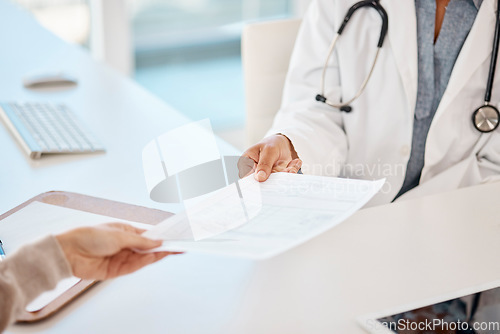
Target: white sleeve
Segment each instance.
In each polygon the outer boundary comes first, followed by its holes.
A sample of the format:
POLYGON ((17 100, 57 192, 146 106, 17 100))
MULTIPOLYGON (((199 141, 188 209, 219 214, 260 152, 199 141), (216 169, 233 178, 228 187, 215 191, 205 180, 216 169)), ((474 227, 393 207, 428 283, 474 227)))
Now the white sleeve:
MULTIPOLYGON (((284 90, 282 106, 275 119, 272 127, 267 135, 282 133, 290 139, 303 163, 302 169, 304 173, 313 174, 336 176, 340 167, 345 163, 348 147, 346 135, 343 128, 343 116, 337 109, 316 101, 315 97, 320 91, 321 74, 326 60, 328 49, 336 32, 338 23, 333 22, 334 12, 334 1, 315 0, 310 6, 301 26, 292 56, 284 90)), ((335 51, 329 62, 329 66, 327 70, 325 93, 331 100, 340 99, 340 85, 338 63, 335 51)))
POLYGON ((450 191, 461 188, 480 184, 500 181, 500 132, 482 136, 489 136, 488 138, 484 137, 485 141, 479 142, 478 144, 466 158, 423 181, 419 186, 409 191, 397 200, 405 200, 446 191, 450 191))
POLYGON ((26 306, 30 302, 40 294, 45 291, 53 289, 61 279, 71 276, 71 267, 65 256, 63 251, 57 240, 54 236, 47 236, 32 244, 27 245, 21 248, 16 252, 7 256, 4 261, 0 262, 0 333, 6 328, 26 306))
POLYGON ((491 134, 491 138, 485 146, 479 153, 477 156, 477 171, 474 173, 477 179, 478 183, 483 183, 500 181, 500 134, 498 133, 500 129, 497 128, 494 133, 491 134))

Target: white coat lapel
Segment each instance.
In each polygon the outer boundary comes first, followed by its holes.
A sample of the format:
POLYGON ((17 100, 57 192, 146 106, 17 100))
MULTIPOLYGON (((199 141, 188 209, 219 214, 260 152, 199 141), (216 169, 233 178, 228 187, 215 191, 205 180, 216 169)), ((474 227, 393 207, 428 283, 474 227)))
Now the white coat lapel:
POLYGON ((417 34, 417 26, 415 4, 415 0, 386 0, 381 2, 388 14, 389 20, 388 36, 390 42, 390 46, 393 52, 396 62, 407 97, 409 110, 414 111, 416 103, 418 83, 418 57, 417 34))
MULTIPOLYGON (((456 62, 447 87, 441 101, 433 121, 434 123, 466 84, 480 65, 487 61, 491 54, 494 30, 495 28, 495 6, 493 0, 484 0, 481 6, 475 21, 458 57, 456 62)), ((486 89, 486 82, 487 78, 484 79, 486 89)))

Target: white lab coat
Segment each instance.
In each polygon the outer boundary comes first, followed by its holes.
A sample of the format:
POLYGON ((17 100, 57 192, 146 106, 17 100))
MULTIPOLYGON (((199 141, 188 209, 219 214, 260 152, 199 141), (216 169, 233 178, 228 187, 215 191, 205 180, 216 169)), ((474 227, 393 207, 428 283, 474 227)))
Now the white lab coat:
MULTIPOLYGON (((418 60, 415 0, 380 0, 389 16, 388 32, 372 77, 363 95, 351 104, 353 111, 347 114, 314 100, 320 88, 320 77, 329 46, 349 7, 358 0, 316 0, 311 5, 304 19, 293 53, 285 86, 282 106, 268 134, 283 133, 290 139, 303 162, 303 173, 366 179, 388 178, 384 189, 370 204, 382 204, 391 202, 402 186, 411 149, 412 132, 417 93, 418 60)), ((484 0, 473 26, 457 60, 447 88, 435 115, 427 137, 424 166, 419 186, 400 198, 414 197, 500 180, 500 128, 489 134, 482 134, 475 129, 471 120, 473 111, 483 104, 490 62, 495 24, 496 0, 484 0)), ((355 95, 371 66, 380 32, 381 20, 376 10, 368 8, 356 12, 339 40, 327 72, 326 96, 333 101, 346 100, 355 95)), ((492 104, 500 107, 500 67, 497 68, 492 99, 492 104)))

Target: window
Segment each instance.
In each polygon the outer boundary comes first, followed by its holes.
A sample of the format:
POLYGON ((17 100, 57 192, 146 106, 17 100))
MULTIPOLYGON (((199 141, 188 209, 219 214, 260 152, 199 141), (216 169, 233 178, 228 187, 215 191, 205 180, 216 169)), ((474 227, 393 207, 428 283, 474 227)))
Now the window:
POLYGON ((32 12, 39 22, 45 27, 69 42, 83 45, 87 45, 90 33, 90 14, 88 0, 14 0, 23 7, 32 12))
MULTIPOLYGON (((241 131, 244 124, 244 102, 240 47, 241 34, 244 24, 260 20, 278 19, 293 16, 296 11, 301 9, 310 0, 124 0, 130 17, 119 17, 120 10, 113 10, 113 6, 124 4, 117 0, 110 1, 100 0, 14 0, 34 13, 42 24, 66 40, 86 46, 92 45, 93 51, 97 54, 95 46, 90 40, 101 27, 97 29, 91 17, 99 5, 106 4, 108 13, 102 15, 102 24, 130 23, 130 32, 124 31, 122 36, 114 36, 102 44, 113 50, 123 45, 132 45, 134 57, 127 53, 113 52, 126 59, 118 59, 117 63, 130 64, 130 59, 135 59, 135 72, 133 76, 136 81, 193 120, 209 118, 215 130, 238 129, 234 137, 241 141, 243 137, 241 131), (118 40, 125 43, 113 43, 118 40)), ((116 59, 109 59, 103 58, 113 65, 116 59)), ((237 146, 243 146, 230 139, 237 146)))
POLYGON ((135 44, 137 52, 149 49, 184 47, 189 45, 217 43, 239 39, 242 26, 246 22, 264 19, 286 17, 292 14, 291 0, 130 0, 135 44))
MULTIPOLYGON (((240 52, 240 42, 242 29, 245 23, 261 20, 293 17, 294 1, 288 0, 132 0, 131 8, 136 60, 136 76, 137 81, 194 120, 209 118, 215 130, 242 129, 244 125, 244 104, 243 83, 240 52)), ((242 144, 230 139, 237 146, 242 147, 242 144)), ((233 137, 244 138, 241 132, 233 137)))

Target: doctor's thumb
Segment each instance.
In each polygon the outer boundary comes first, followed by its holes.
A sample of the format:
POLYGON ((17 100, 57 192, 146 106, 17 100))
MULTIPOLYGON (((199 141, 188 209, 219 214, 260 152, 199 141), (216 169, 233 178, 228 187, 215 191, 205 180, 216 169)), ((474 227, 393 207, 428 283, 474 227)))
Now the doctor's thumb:
POLYGON ((261 151, 259 155, 259 160, 256 168, 254 177, 257 181, 262 182, 267 180, 271 173, 273 167, 277 160, 279 156, 279 150, 273 147, 264 147, 261 151))
POLYGON ((255 179, 260 182, 267 180, 268 176, 268 174, 263 170, 259 170, 261 171, 256 171, 256 173, 254 175, 255 179))
POLYGON ((254 176, 257 181, 261 182, 266 181, 271 173, 273 167, 265 163, 259 163, 256 169, 254 176))

